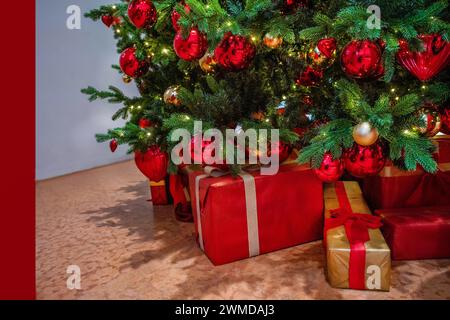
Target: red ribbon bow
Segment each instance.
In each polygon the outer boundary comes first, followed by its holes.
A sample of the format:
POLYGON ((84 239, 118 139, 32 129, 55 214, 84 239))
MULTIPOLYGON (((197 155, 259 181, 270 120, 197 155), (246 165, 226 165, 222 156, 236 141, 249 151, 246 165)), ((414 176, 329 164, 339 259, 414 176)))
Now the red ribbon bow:
POLYGON ((365 290, 365 262, 366 258, 365 243, 370 240, 369 229, 376 229, 382 227, 381 217, 370 215, 372 214, 353 213, 345 189, 344 182, 336 182, 335 188, 340 207, 339 209, 331 210, 331 217, 325 221, 325 237, 329 229, 335 228, 344 225, 348 240, 350 244, 349 273, 349 288, 365 290))

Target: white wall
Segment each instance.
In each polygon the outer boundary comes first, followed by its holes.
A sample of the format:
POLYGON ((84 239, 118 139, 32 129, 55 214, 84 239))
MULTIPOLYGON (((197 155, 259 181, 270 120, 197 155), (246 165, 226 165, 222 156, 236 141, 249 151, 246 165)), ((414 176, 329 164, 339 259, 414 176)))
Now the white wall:
POLYGON ((36 45, 37 81, 37 130, 36 137, 37 149, 37 180, 53 177, 120 161, 129 158, 126 154, 127 146, 120 146, 113 155, 109 150, 108 143, 98 144, 95 140, 94 134, 104 132, 109 128, 122 126, 122 122, 112 122, 111 117, 118 107, 99 100, 90 104, 85 95, 80 93, 80 89, 90 85, 100 89, 112 84, 122 89, 131 96, 139 95, 134 84, 127 85, 123 83, 119 74, 109 67, 113 64, 117 64, 119 56, 116 52, 112 31, 106 28, 101 21, 95 22, 82 17, 81 30, 70 30, 66 28, 67 6, 74 4, 80 6, 83 14, 87 11, 100 5, 114 3, 114 0, 37 0, 37 41, 36 45))

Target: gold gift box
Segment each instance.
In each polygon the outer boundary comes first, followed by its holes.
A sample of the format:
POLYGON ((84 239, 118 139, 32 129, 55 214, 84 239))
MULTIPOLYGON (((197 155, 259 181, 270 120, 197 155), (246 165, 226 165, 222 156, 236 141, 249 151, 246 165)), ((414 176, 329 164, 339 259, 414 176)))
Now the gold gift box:
MULTIPOLYGON (((368 229, 370 240, 365 243, 366 256, 365 269, 365 290, 374 290, 389 291, 390 287, 391 259, 390 249, 386 243, 384 237, 379 229, 368 229)), ((328 230, 326 239, 326 263, 327 277, 331 286, 338 288, 349 288, 349 274, 350 246, 344 225, 328 230)), ((351 208, 353 213, 363 213, 372 214, 365 201, 358 182, 343 182, 351 208)), ((331 214, 330 210, 336 209, 340 208, 334 184, 326 184, 324 190, 325 212, 325 219, 330 219, 331 214)))

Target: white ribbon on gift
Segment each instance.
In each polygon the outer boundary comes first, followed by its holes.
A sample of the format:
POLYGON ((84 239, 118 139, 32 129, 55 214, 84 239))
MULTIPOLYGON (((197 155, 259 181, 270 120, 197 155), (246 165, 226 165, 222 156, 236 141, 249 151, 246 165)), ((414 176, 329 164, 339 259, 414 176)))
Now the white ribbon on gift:
MULTIPOLYGON (((240 173, 239 176, 243 179, 245 196, 246 211, 248 238, 249 256, 252 257, 260 254, 259 235, 256 190, 255 179, 251 174, 245 173, 240 173)), ((197 176, 195 180, 196 213, 197 219, 197 227, 199 238, 199 244, 202 251, 204 251, 204 246, 201 221, 200 194, 200 181, 205 178, 212 177, 219 177, 227 175, 229 172, 223 172, 216 168, 206 167, 204 169, 205 174, 197 176)))

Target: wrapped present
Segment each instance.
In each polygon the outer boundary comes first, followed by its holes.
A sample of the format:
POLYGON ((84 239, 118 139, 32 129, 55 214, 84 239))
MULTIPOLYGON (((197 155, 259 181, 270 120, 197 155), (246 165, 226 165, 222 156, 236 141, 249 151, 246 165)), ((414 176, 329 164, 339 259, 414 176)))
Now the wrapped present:
POLYGON ((219 174, 207 168, 197 171, 190 168, 189 179, 197 238, 200 247, 215 265, 219 265, 312 241, 321 239, 323 227, 323 199, 322 184, 309 167, 289 164, 281 166, 277 175, 262 175, 258 172, 244 172, 235 177, 228 175, 219 174))
POLYGON ((438 163, 450 163, 450 135, 438 135, 433 138, 433 140, 435 145, 437 149, 436 154, 437 159, 438 163))
POLYGON ((167 205, 172 203, 172 199, 169 188, 170 183, 169 181, 169 177, 166 177, 165 179, 158 182, 150 181, 149 182, 152 204, 158 206, 163 205, 167 205))
POLYGON ((392 252, 392 259, 397 260, 412 260, 427 259, 450 258, 450 206, 435 206, 433 207, 407 208, 378 210, 375 213, 383 218, 383 225, 381 229, 386 240, 392 252))
POLYGON ((379 227, 381 226, 381 218, 372 215, 364 199, 358 182, 337 182, 325 185, 324 195, 325 201, 325 213, 324 244, 326 251, 326 270, 327 278, 331 286, 338 288, 347 288, 363 290, 379 290, 388 291, 390 287, 390 275, 391 269, 390 250, 384 239, 379 227))
POLYGON ((450 205, 450 197, 446 196, 450 193, 450 136, 439 135, 432 139, 437 148, 435 156, 439 166, 439 170, 437 174, 431 174, 427 173, 420 167, 414 171, 405 171, 396 167, 391 164, 387 164, 379 174, 380 175, 365 178, 362 184, 365 197, 372 209, 382 209, 412 207, 436 205, 450 205))

